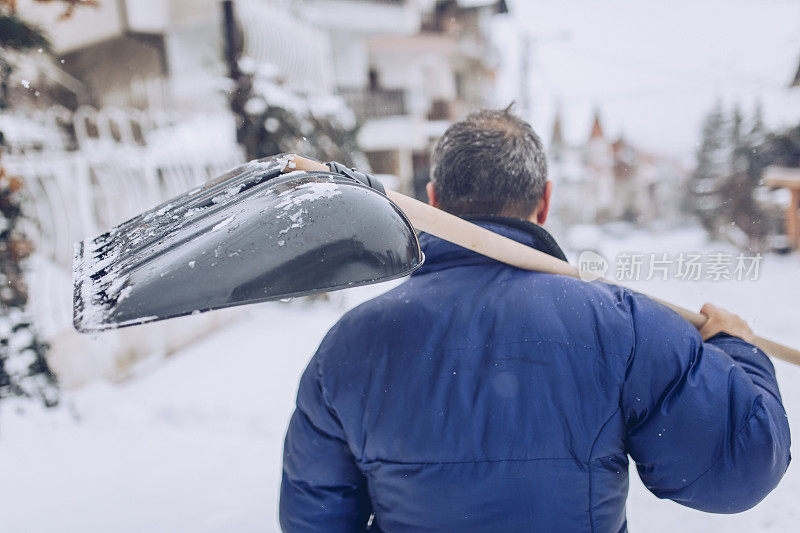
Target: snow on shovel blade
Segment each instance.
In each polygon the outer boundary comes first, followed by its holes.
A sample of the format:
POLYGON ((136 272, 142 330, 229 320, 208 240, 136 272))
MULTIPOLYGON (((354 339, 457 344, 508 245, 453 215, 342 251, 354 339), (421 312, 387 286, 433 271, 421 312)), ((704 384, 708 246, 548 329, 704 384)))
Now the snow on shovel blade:
POLYGON ((74 269, 74 326, 81 332, 99 331, 243 304, 281 299, 379 282, 405 276, 422 264, 422 255, 414 230, 402 212, 386 196, 350 178, 328 172, 293 172, 281 175, 283 163, 278 157, 247 163, 214 180, 76 246, 74 269))

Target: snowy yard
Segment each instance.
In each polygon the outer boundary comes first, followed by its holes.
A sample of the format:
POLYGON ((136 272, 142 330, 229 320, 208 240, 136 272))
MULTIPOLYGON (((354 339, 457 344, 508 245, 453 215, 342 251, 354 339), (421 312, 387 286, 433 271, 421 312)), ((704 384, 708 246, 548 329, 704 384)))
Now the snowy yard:
MULTIPOLYGON (((81 531, 86 532, 167 532, 276 531, 282 438, 291 413, 298 377, 322 336, 344 310, 388 286, 354 289, 333 295, 331 301, 312 305, 302 301, 254 306, 239 321, 159 364, 142 365, 134 378, 122 384, 95 384, 66 395, 65 408, 49 413, 4 402, 0 416, 0 512, 3 532, 81 531)), ((795 347, 800 346, 797 306, 800 301, 800 258, 795 255, 766 257, 759 281, 699 281, 639 282, 635 287, 696 310, 705 300, 727 307, 748 319, 757 333, 795 347)), ((630 529, 635 532, 791 531, 800 523, 800 473, 793 463, 780 487, 755 509, 736 516, 707 515, 652 496, 641 485, 633 469, 628 511, 630 529)), ((610 258, 620 251, 669 252, 720 249, 706 244, 695 230, 661 234, 637 233, 620 240, 605 238, 594 246, 610 258)), ((800 428, 800 368, 775 362, 792 429, 800 428)))

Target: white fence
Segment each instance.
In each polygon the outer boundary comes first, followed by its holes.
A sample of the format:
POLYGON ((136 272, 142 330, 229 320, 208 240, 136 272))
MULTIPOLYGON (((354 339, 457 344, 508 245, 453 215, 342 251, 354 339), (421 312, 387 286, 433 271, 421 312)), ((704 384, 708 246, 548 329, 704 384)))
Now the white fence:
POLYGON ((30 312, 41 333, 53 346, 53 364, 68 384, 76 384, 98 376, 119 375, 120 357, 133 360, 149 351, 168 351, 218 321, 218 317, 198 319, 178 328, 148 327, 144 336, 118 332, 80 340, 72 330, 72 257, 75 243, 98 234, 123 221, 241 163, 245 157, 235 141, 235 123, 232 115, 222 114, 207 116, 166 116, 126 110, 81 108, 73 114, 60 111, 23 115, 3 115, 0 124, 8 149, 0 162, 9 174, 23 178, 28 196, 24 208, 31 222, 27 231, 36 248, 28 278, 30 312), (84 363, 90 362, 96 367, 88 372, 84 363))
POLYGON ((242 156, 237 152, 209 153, 198 159, 198 154, 177 154, 173 156, 160 156, 145 147, 90 154, 83 151, 33 154, 3 158, 2 162, 9 174, 23 177, 29 197, 26 202, 26 213, 36 222, 35 239, 37 251, 64 267, 71 266, 74 243, 101 232, 155 205, 231 168, 242 161, 242 156))

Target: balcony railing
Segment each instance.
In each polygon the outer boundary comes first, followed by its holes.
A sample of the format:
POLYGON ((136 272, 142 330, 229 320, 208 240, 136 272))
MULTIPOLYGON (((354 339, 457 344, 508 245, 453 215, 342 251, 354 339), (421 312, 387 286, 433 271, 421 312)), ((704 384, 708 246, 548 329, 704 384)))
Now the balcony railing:
POLYGON ((362 119, 408 115, 406 103, 406 92, 402 89, 340 89, 339 93, 358 118, 362 119))
POLYGON ((432 102, 426 118, 431 121, 445 121, 454 119, 453 107, 450 101, 442 99, 434 99, 432 102))

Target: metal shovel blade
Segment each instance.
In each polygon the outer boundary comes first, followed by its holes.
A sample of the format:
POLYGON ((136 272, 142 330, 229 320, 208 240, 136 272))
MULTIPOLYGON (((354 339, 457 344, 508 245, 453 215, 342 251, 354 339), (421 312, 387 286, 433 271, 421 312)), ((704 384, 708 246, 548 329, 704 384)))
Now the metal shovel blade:
POLYGON ((77 244, 74 267, 74 327, 81 332, 94 332, 233 306, 293 297, 380 282, 405 276, 422 264, 423 257, 413 228, 400 209, 384 195, 349 178, 329 172, 293 172, 281 175, 282 161, 277 157, 241 165, 223 176, 136 217, 95 238, 77 244))

